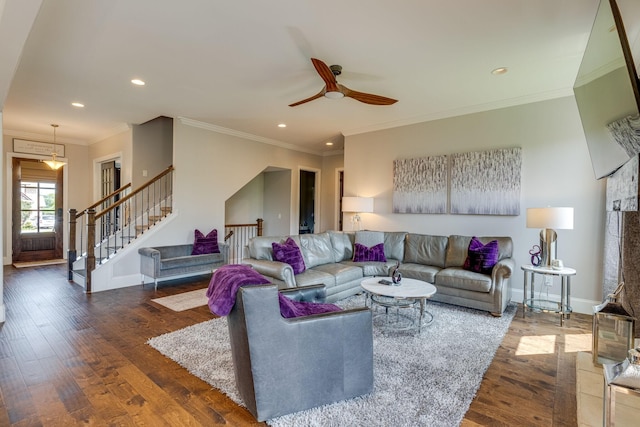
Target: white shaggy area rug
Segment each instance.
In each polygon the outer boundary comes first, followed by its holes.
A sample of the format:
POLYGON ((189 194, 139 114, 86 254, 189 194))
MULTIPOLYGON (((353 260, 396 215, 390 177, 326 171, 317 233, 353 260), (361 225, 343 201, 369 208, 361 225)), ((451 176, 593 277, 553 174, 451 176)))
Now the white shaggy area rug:
MULTIPOLYGON (((376 322, 374 329, 374 390, 371 394, 272 419, 267 422, 276 427, 299 426, 459 426, 481 383, 482 379, 516 312, 516 305, 511 303, 501 318, 492 317, 489 313, 430 301, 426 307, 434 316, 434 322, 417 333, 382 331, 376 322)), ((164 355, 180 364, 190 372, 224 393, 237 403, 243 405, 235 384, 226 318, 218 318, 150 339, 148 343, 164 355)), ((364 297, 357 296, 338 303, 345 308, 364 305, 364 297)))

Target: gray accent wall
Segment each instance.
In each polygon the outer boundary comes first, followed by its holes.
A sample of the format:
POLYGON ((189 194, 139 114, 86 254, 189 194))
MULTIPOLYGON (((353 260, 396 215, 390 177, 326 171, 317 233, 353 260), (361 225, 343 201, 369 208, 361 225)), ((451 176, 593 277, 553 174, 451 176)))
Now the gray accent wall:
POLYGON ((139 187, 172 165, 173 149, 173 119, 168 117, 159 117, 142 124, 133 126, 132 130, 133 134, 132 155, 133 159, 132 180, 132 186, 134 189, 139 187))

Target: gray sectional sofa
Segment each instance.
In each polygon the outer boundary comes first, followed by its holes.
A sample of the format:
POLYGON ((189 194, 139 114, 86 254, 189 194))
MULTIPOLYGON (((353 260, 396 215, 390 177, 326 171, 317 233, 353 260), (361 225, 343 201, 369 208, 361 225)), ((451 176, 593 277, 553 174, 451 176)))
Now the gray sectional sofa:
POLYGON ((483 244, 497 239, 499 247, 498 261, 489 275, 462 269, 472 236, 439 236, 400 232, 384 232, 384 251, 387 262, 356 262, 352 261, 356 236, 355 232, 328 231, 323 233, 286 236, 256 237, 250 240, 245 250, 243 263, 248 264, 281 288, 325 284, 327 291, 327 302, 333 302, 361 292, 360 282, 366 277, 388 275, 390 268, 400 261, 400 267, 403 277, 418 279, 431 283, 438 289, 432 300, 487 311, 499 317, 511 299, 510 278, 516 265, 512 258, 513 246, 511 237, 477 237, 483 244), (272 242, 285 242, 290 236, 300 248, 306 268, 301 274, 294 274, 290 265, 273 260, 272 242))

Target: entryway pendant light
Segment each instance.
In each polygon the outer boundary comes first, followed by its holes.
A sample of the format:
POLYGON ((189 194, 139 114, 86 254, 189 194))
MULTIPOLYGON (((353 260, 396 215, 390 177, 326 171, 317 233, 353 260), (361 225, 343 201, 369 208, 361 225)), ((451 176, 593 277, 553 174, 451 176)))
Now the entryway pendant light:
POLYGON ((50 160, 44 160, 43 162, 48 165, 51 169, 56 170, 65 165, 67 163, 60 161, 57 160, 57 155, 55 151, 56 137, 56 128, 60 125, 54 124, 50 124, 53 128, 54 136, 53 140, 54 146, 52 152, 52 159, 50 160))

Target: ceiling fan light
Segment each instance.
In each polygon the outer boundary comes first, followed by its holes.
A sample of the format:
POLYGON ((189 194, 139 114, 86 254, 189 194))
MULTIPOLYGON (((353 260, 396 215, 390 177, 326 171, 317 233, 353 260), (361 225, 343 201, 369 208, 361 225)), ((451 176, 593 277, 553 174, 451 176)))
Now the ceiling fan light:
POLYGON ((323 95, 327 98, 332 99, 339 99, 344 97, 344 95, 342 92, 336 91, 328 91, 323 95))

